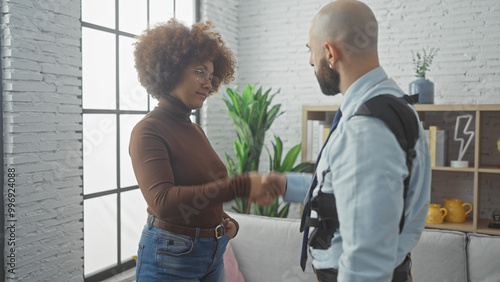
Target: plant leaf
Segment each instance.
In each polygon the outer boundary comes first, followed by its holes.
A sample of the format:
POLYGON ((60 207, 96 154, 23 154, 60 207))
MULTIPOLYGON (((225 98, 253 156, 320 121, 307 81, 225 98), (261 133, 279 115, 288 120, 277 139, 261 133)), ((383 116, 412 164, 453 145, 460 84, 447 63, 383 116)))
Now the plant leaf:
POLYGON ((284 205, 280 211, 279 212, 278 217, 282 218, 286 218, 287 217, 289 212, 290 205, 289 203, 285 205, 284 205))
POLYGON ((261 207, 255 203, 253 203, 253 210, 255 215, 263 215, 263 212, 261 211, 261 207))
POLYGON ((292 169, 299 154, 301 149, 301 144, 298 144, 289 150, 289 151, 285 157, 282 164, 282 170, 281 172, 289 171, 292 169))
POLYGON ((233 91, 232 89, 228 88, 227 88, 226 92, 231 100, 233 108, 233 111, 235 114, 240 116, 242 114, 241 105, 241 99, 240 99, 238 94, 239 94, 237 90, 233 91))
POLYGON ((311 163, 305 162, 299 164, 290 170, 293 172, 302 172, 306 171, 311 168, 311 163))

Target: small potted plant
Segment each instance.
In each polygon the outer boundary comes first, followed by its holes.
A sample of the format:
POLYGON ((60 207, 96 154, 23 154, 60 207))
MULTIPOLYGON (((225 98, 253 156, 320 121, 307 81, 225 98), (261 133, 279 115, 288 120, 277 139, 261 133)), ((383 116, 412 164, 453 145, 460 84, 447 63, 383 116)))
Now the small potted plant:
POLYGON ((426 72, 430 71, 430 66, 436 54, 439 49, 432 48, 427 52, 426 48, 422 49, 422 53, 418 52, 414 53, 412 50, 412 55, 416 79, 416 80, 410 83, 409 88, 409 94, 419 94, 419 103, 424 104, 434 104, 434 84, 430 80, 426 79, 426 72))

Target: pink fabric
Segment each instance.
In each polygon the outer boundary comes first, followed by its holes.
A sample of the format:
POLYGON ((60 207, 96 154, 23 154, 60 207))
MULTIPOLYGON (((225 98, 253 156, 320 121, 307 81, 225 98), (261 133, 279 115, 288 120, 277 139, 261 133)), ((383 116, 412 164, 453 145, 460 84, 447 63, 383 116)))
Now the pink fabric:
POLYGON ((235 256, 232 248, 230 244, 228 243, 226 250, 223 256, 224 261, 225 273, 226 282, 244 282, 244 278, 238 267, 238 263, 235 256))

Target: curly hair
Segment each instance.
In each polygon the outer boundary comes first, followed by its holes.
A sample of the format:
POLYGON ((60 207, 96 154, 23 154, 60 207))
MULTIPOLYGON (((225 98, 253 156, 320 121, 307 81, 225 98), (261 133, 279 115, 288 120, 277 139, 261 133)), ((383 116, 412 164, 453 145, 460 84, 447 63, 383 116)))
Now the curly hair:
POLYGON ((139 38, 139 41, 135 45, 135 65, 140 83, 144 86, 149 94, 156 99, 169 94, 178 84, 184 71, 191 63, 198 62, 213 61, 214 67, 214 76, 218 77, 220 82, 219 85, 213 85, 213 89, 217 91, 220 87, 220 83, 228 84, 234 80, 234 76, 235 62, 232 51, 228 48, 222 40, 220 34, 212 30, 213 26, 210 21, 194 23, 190 29, 175 19, 171 19, 166 23, 157 25, 153 28, 144 32, 139 38))

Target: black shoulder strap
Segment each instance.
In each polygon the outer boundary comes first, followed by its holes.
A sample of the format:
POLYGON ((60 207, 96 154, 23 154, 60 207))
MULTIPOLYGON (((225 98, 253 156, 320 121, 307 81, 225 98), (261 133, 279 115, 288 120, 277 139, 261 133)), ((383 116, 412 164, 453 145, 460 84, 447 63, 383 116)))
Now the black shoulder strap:
MULTIPOLYGON (((419 130, 418 119, 408 104, 413 104, 418 101, 418 94, 410 96, 406 95, 402 97, 398 97, 388 94, 384 94, 373 98, 364 103, 355 114, 359 116, 370 116, 378 118, 386 124, 396 137, 400 145, 407 155, 406 164, 409 172, 408 176, 404 181, 404 188, 403 199, 406 200, 412 168, 412 162, 416 155, 416 152, 414 148, 419 136, 419 130)), ((400 225, 400 232, 402 231, 404 224, 404 207, 400 225)))

